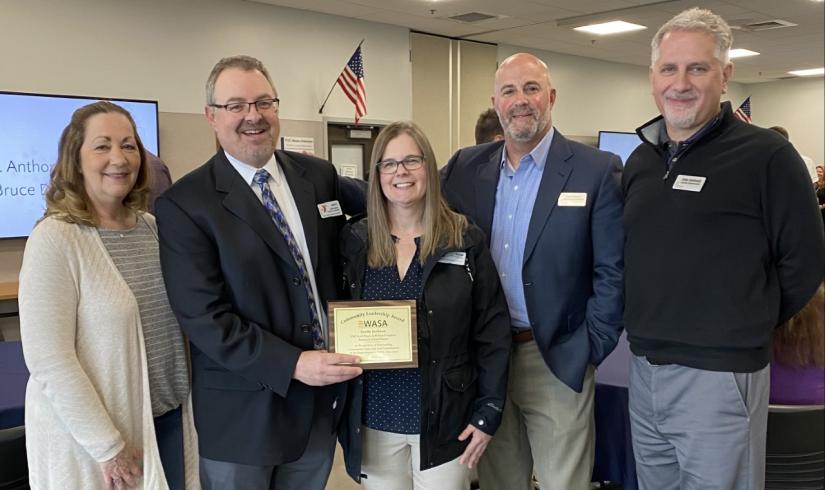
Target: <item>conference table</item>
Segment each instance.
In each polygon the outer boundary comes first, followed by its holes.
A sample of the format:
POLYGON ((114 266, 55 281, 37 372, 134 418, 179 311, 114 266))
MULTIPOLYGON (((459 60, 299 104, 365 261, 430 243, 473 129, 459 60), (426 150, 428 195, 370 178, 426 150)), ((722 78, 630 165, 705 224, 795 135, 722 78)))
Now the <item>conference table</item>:
POLYGON ((0 341, 0 429, 8 428, 23 425, 24 421, 24 405, 26 384, 29 376, 23 357, 21 343, 17 341, 0 341))
POLYGON ((616 348, 603 362, 596 371, 596 383, 594 405, 594 410, 596 437, 595 461, 592 481, 607 481, 621 485, 623 490, 638 490, 638 485, 636 477, 635 462, 632 449, 628 403, 628 394, 629 374, 631 354, 625 333, 623 333, 616 348))

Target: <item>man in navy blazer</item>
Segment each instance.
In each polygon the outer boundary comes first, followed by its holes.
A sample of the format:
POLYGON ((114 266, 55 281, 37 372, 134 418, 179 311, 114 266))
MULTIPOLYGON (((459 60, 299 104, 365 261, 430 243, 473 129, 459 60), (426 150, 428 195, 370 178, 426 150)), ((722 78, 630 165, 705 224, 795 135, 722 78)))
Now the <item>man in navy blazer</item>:
POLYGON ((199 439, 201 481, 204 489, 234 489, 323 490, 331 468, 335 444, 335 428, 340 419, 346 391, 345 381, 362 373, 360 368, 338 364, 357 362, 357 357, 326 352, 325 302, 336 297, 338 281, 338 235, 344 219, 337 173, 329 162, 293 152, 275 150, 279 129, 277 92, 261 61, 243 55, 224 59, 215 65, 208 81, 206 115, 222 147, 207 163, 177 181, 156 203, 160 242, 160 256, 170 304, 191 344, 194 417, 199 439))
POLYGON ((620 186, 621 163, 618 157, 567 139, 552 127, 551 110, 556 96, 546 64, 534 56, 520 52, 503 61, 496 73, 493 104, 505 130, 505 140, 459 150, 442 171, 444 194, 454 208, 472 218, 487 234, 513 319, 513 345, 508 394, 501 425, 478 466, 481 488, 527 490, 534 471, 542 489, 589 489, 594 457, 594 368, 614 349, 623 326, 623 251, 622 202, 620 186))

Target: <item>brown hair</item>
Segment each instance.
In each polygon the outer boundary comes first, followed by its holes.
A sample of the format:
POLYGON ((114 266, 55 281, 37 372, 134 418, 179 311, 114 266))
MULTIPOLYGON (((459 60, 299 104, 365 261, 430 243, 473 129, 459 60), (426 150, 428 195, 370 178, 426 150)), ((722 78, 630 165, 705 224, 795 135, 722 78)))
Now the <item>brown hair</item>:
POLYGON ((214 92, 216 81, 220 74, 227 69, 234 68, 247 72, 254 71, 259 71, 265 78, 273 89, 275 91, 274 85, 268 71, 260 60, 250 56, 242 55, 237 55, 230 57, 222 58, 213 68, 207 80, 206 87, 206 104, 210 105, 215 103, 214 96, 214 92))
POLYGON ((59 143, 57 160, 51 172, 50 182, 45 194, 46 204, 45 216, 55 216, 67 222, 92 226, 97 226, 99 220, 85 190, 80 161, 80 150, 84 141, 87 123, 90 118, 98 114, 113 113, 124 115, 131 124, 140 155, 140 166, 135 184, 123 201, 124 206, 136 211, 146 211, 150 184, 149 171, 145 151, 136 129, 136 124, 128 111, 116 104, 106 101, 100 101, 78 108, 73 114, 69 123, 63 131, 59 143))
POLYGON ((821 284, 811 300, 802 310, 788 320, 775 331, 773 342, 773 353, 774 359, 782 364, 792 367, 825 367, 825 285, 821 284))
POLYGON ((371 158, 371 177, 368 184, 367 206, 368 222, 368 264, 372 267, 386 267, 396 264, 396 253, 394 244, 391 236, 386 197, 381 188, 380 177, 374 166, 382 159, 388 143, 402 134, 407 134, 413 139, 421 151, 424 158, 424 166, 427 175, 423 217, 424 232, 421 240, 419 258, 422 264, 433 255, 438 247, 454 247, 459 248, 463 246, 463 233, 467 227, 467 221, 465 217, 449 209, 441 194, 440 179, 435 156, 429 141, 420 128, 412 122, 400 121, 384 127, 376 139, 371 158))
POLYGON ((478 117, 475 128, 475 142, 477 145, 494 141, 495 137, 498 135, 504 136, 504 132, 498 114, 491 108, 482 112, 478 117))

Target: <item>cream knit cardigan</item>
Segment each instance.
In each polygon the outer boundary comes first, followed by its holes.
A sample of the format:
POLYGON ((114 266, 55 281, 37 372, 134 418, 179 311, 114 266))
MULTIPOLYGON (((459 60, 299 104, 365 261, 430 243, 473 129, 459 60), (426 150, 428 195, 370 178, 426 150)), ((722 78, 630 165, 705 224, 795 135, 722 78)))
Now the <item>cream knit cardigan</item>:
MULTIPOLYGON (((99 463, 113 458, 126 444, 143 450, 143 477, 138 489, 167 489, 154 432, 145 349, 137 301, 109 256, 95 228, 68 223, 49 216, 36 226, 26 244, 20 279, 19 298, 20 327, 24 357, 31 375, 27 386, 25 406, 26 441, 31 487, 35 489, 104 489, 105 485, 99 463)), ((193 426, 191 395, 183 407, 184 455, 187 489, 199 489, 197 439, 193 426)), ((151 215, 140 215, 155 233, 156 225, 151 215)))

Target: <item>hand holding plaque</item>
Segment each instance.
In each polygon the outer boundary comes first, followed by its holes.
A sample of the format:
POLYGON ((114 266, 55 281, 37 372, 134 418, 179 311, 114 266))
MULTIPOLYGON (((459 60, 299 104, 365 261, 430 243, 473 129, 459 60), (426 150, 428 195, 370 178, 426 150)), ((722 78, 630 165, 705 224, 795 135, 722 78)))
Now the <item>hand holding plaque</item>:
POLYGON ((416 307, 416 300, 377 300, 375 301, 358 301, 330 302, 328 306, 329 328, 329 351, 359 356, 361 360, 360 367, 366 369, 409 368, 418 366, 417 348, 416 307))

